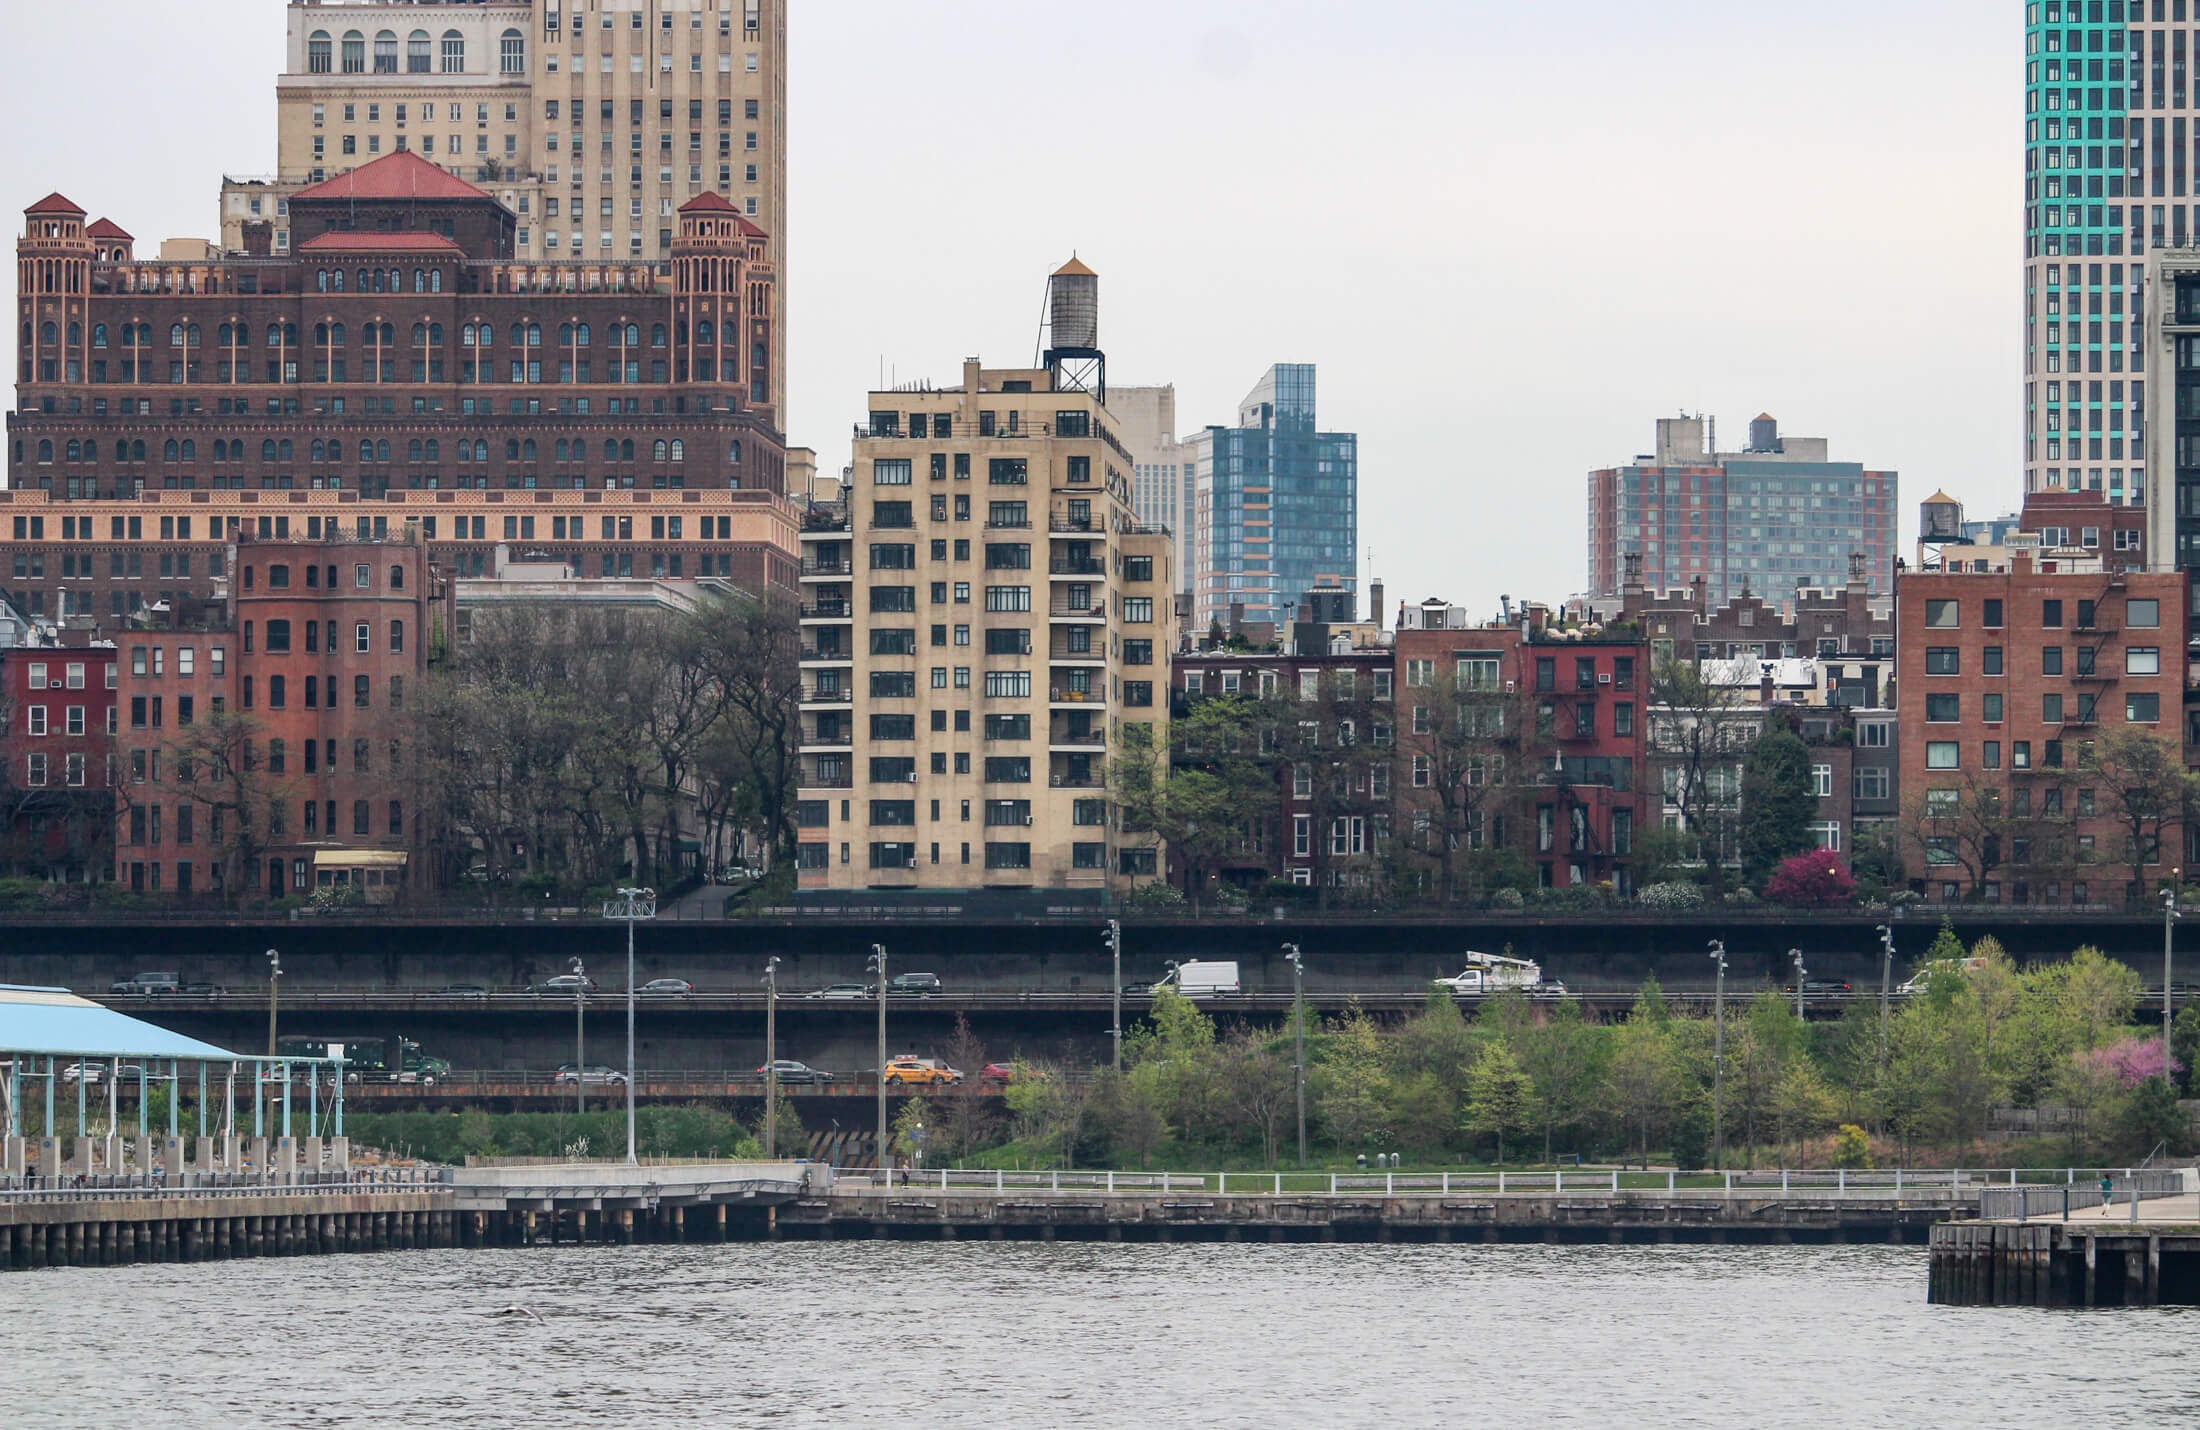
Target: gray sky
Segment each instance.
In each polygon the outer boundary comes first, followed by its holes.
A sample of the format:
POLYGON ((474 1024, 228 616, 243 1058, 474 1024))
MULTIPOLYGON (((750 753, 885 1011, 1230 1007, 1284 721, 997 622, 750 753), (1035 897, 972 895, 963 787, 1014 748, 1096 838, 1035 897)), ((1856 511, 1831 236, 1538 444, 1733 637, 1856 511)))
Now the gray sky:
MULTIPOLYGON (((790 438, 836 469, 883 360, 900 377, 952 378, 966 353, 1004 364, 1030 360, 1045 275, 1074 249, 1102 275, 1102 338, 1116 383, 1175 382, 1184 429, 1220 421, 1272 361, 1318 362, 1323 425, 1361 433, 1361 535, 1394 599, 1439 595, 1480 608, 1506 593, 1556 599, 1584 583, 1585 472, 1648 448, 1653 418, 1685 408, 1711 411, 1734 438, 1761 408, 1792 434, 1829 436, 1834 456, 1901 470, 1907 536, 1917 500, 1942 485, 1981 515, 2017 504, 2022 17, 2018 0, 1854 0, 1844 8, 1714 0, 1663 6, 1596 0, 1561 6, 1415 0, 1124 0, 1081 8, 979 0, 929 7, 889 0, 798 0, 790 24, 790 438)), ((12 142, 0 159, 13 211, 56 188, 140 238, 215 235, 220 173, 270 170, 284 10, 276 3, 180 5, 114 0, 88 35, 83 11, 32 5, 10 15, 19 78, 0 100, 12 142)))

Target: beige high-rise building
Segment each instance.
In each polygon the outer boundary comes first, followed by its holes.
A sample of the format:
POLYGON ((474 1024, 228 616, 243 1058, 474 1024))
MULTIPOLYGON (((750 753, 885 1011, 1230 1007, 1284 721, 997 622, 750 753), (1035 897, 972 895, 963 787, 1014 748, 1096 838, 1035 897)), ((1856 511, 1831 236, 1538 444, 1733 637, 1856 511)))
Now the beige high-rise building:
MULTIPOLYGON (((393 3, 389 0, 296 0, 287 7, 286 66, 277 83, 278 129, 275 174, 224 179, 222 242, 231 251, 288 252, 288 195, 393 151, 410 150, 493 194, 515 214, 514 257, 668 263, 680 206, 702 192, 717 192, 766 233, 778 279, 774 323, 785 322, 786 0, 540 0, 509 4, 393 3)), ((751 394, 784 410, 785 362, 782 343, 770 353, 769 392, 751 394)))
POLYGON ((1173 384, 1154 386, 1112 387, 1107 394, 1107 408, 1117 421, 1121 438, 1132 454, 1134 503, 1141 521, 1169 527, 1174 543, 1173 565, 1180 585, 1188 586, 1192 563, 1196 508, 1196 457, 1199 437, 1180 442, 1176 435, 1176 404, 1173 384))
POLYGON ((993 371, 968 359, 959 386, 873 392, 846 500, 813 510, 802 533, 803 728, 798 816, 801 890, 978 888, 1087 891, 1095 900, 1157 870, 1159 851, 1151 835, 1125 834, 1108 773, 1129 732, 1152 741, 1166 767, 1172 543, 1163 527, 1142 523, 1133 507, 1132 454, 1117 434, 1115 413, 1063 366, 993 371))

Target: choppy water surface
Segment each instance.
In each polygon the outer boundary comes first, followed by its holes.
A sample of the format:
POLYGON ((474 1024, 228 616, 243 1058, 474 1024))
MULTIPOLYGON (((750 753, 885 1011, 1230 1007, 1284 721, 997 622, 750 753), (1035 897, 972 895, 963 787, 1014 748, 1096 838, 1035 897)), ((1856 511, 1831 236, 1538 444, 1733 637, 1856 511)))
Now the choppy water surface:
POLYGON ((0 1419, 27 1426, 711 1426, 1458 1426, 1496 1422, 1614 1426, 2188 1426, 2200 1423, 2200 1395, 2189 1357, 2200 1319, 2192 1310, 2061 1312, 1927 1307, 1923 1251, 1897 1248, 1812 1248, 842 1243, 448 1252, 0 1274, 0 1419), (541 1323, 490 1316, 511 1302, 537 1309, 541 1323))

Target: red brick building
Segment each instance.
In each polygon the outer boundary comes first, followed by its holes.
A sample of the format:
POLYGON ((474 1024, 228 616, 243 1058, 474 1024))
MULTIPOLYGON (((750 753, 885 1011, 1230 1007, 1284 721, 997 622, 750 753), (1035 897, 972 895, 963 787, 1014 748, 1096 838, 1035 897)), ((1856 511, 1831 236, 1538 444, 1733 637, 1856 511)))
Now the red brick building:
POLYGON ((332 532, 318 540, 264 541, 246 534, 234 546, 234 587, 221 604, 177 613, 174 624, 119 635, 117 877, 135 891, 245 898, 297 896, 321 887, 356 886, 370 903, 397 898, 425 841, 418 792, 417 719, 431 643, 450 620, 447 585, 430 565, 417 530, 377 540, 332 532))
POLYGON ((1903 572, 1897 581, 1899 715, 1905 858, 1912 884, 1931 901, 2114 907, 2142 898, 2177 861, 2183 835, 2172 807, 2165 819, 2134 808, 2130 792, 2155 784, 2106 760, 2118 731, 2131 728, 2160 735, 2174 764, 2184 763, 2182 719, 2188 626, 2185 575, 2129 572, 2098 561, 2039 560, 2019 552, 1988 571, 1903 572), (2128 851, 2136 844, 2141 876, 2134 880, 2128 851))
POLYGON ((107 645, 52 645, 40 643, 0 648, 0 783, 0 870, 73 883, 104 876, 111 850, 113 757, 117 674, 115 649, 107 645))

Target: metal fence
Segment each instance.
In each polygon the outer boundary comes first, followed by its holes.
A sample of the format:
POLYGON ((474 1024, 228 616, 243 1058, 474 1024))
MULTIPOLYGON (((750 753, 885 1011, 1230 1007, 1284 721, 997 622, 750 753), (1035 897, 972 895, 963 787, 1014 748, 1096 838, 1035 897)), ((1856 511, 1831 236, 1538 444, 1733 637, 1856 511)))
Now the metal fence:
POLYGON ((449 1169, 434 1167, 411 1168, 356 1168, 347 1172, 297 1173, 282 1179, 251 1173, 184 1173, 172 1178, 155 1175, 102 1175, 0 1178, 0 1198, 12 1203, 203 1198, 237 1198, 289 1195, 398 1194, 440 1189, 450 1184, 449 1169))
POLYGON ((2074 1172, 2059 1184, 2032 1184, 1982 1189, 1979 1211, 1980 1220, 2019 1220, 2039 1216, 2060 1216, 2066 1220, 2071 1211, 2113 1206, 2128 1206, 2135 1220, 2139 1201, 2182 1195, 2187 1189, 2186 1174, 2179 1170, 2138 1171, 2127 1169, 2121 1173, 2105 1173, 2109 1186, 2105 1196, 2099 1184, 2105 1176, 2090 1174, 2081 1178, 2074 1172))
MULTIPOLYGON (((2022 1178, 2040 1169, 1779 1169, 1697 1172, 1666 1170, 1635 1172, 1616 1169, 1521 1172, 1156 1172, 965 1169, 907 1169, 869 1179, 869 1186, 976 1192, 1096 1192, 1107 1194, 1206 1192, 1233 1195, 1428 1195, 1613 1196, 1633 1193, 1708 1198, 1784 1196, 1818 1199, 1913 1199, 1963 1203, 1992 1191, 2023 1192, 2022 1178)), ((2073 1185, 2099 1177, 2101 1169, 2060 1169, 2073 1185)), ((2127 1168, 2118 1176, 2165 1178, 2181 1183, 2180 1173, 2134 1173, 2127 1168)), ((842 1185, 864 1186, 865 1178, 842 1176, 842 1185)))

